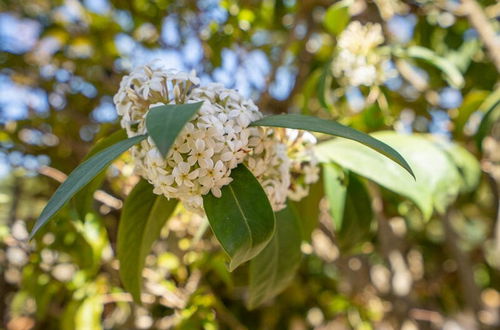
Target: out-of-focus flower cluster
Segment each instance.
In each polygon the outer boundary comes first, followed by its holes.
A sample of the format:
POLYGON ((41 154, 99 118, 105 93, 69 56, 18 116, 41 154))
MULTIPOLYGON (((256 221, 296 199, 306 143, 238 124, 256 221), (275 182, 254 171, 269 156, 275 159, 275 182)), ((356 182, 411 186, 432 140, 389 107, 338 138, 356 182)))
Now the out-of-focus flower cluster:
POLYGON ((303 151, 311 149, 305 146, 297 147, 305 142, 301 137, 289 145, 285 134, 279 130, 259 127, 249 127, 250 123, 261 118, 262 114, 252 100, 247 100, 236 91, 225 88, 219 84, 210 84, 204 87, 192 87, 200 82, 194 73, 188 74, 147 65, 139 68, 123 78, 118 92, 114 98, 118 113, 122 116, 121 125, 126 130, 129 137, 146 133, 145 118, 149 108, 165 104, 176 104, 204 102, 199 111, 185 126, 174 143, 166 158, 163 158, 149 137, 131 150, 136 163, 137 173, 154 185, 154 193, 180 199, 189 210, 199 213, 203 212, 203 203, 202 196, 210 192, 217 197, 221 197, 221 188, 231 182, 230 171, 243 162, 252 172, 264 188, 275 211, 284 208, 288 196, 294 199, 307 194, 306 184, 313 182, 315 176, 307 173, 317 173, 316 164, 310 161, 310 157, 304 158, 303 151), (291 182, 292 173, 294 177, 304 174, 307 178, 302 180, 301 187, 291 182), (307 158, 308 165, 300 165, 307 158), (290 154, 289 147, 297 150, 290 154), (303 171, 298 174, 292 171, 303 171))
POLYGON ((363 25, 358 21, 354 21, 348 25, 338 38, 338 51, 332 63, 332 71, 334 76, 338 78, 340 84, 347 86, 359 86, 363 85, 368 86, 380 85, 395 74, 395 71, 390 68, 389 56, 381 52, 379 46, 384 43, 381 25, 370 23, 363 25))

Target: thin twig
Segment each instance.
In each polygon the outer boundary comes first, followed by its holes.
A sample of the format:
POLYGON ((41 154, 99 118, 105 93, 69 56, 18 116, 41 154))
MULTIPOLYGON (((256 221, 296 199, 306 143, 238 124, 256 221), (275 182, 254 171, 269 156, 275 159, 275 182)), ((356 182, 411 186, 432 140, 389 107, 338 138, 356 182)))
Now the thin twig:
MULTIPOLYGON (((118 210, 122 208, 123 202, 119 199, 102 190, 96 190, 93 195, 94 199, 114 209, 118 210)), ((59 170, 52 167, 47 166, 43 166, 37 171, 41 174, 51 178, 61 183, 65 181, 67 177, 67 175, 59 170)))
POLYGON ((500 43, 499 38, 480 5, 474 0, 462 0, 462 5, 460 9, 468 18, 470 23, 474 28, 488 51, 489 56, 499 73, 500 73, 500 43))

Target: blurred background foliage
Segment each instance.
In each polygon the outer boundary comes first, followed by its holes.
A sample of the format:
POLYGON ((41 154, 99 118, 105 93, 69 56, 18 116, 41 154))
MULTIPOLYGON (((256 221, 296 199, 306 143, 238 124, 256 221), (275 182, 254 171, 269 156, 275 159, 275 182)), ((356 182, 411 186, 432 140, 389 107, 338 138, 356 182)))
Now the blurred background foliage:
POLYGON ((500 66, 499 26, 500 6, 496 1, 452 0, 351 0, 178 1, 160 0, 4 0, 0 1, 0 299, 0 326, 9 329, 246 329, 498 329, 500 325, 500 233, 499 208, 500 174, 500 93, 498 82, 500 66), (322 142, 316 151, 323 164, 323 181, 312 187, 308 198, 296 205, 304 229, 303 259, 297 275, 281 295, 254 311, 245 309, 248 266, 229 274, 225 257, 202 219, 179 209, 146 260, 143 306, 134 305, 119 283, 114 249, 119 215, 123 200, 137 180, 127 154, 113 165, 102 188, 96 191, 92 207, 83 214, 74 206, 66 207, 39 237, 29 243, 28 232, 51 193, 86 154, 91 144, 119 127, 112 99, 122 76, 134 67, 158 58, 168 67, 197 71, 203 82, 218 81, 254 99, 264 113, 304 113, 334 119, 366 132, 385 131, 375 135, 393 146, 409 160, 418 177, 414 184, 401 171, 368 150, 341 140, 322 142), (389 61, 383 72, 393 72, 381 83, 364 85, 348 83, 352 77, 340 77, 331 66, 339 51, 338 39, 348 24, 353 21, 381 24, 385 42, 371 51, 389 61))

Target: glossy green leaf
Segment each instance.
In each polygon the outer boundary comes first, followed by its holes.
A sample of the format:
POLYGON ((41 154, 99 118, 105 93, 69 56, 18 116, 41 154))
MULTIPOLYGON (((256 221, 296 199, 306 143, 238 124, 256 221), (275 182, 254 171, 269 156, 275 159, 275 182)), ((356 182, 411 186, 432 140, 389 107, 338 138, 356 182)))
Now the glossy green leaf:
POLYGON ((153 193, 153 186, 146 181, 142 179, 134 188, 125 201, 120 220, 117 239, 117 253, 120 264, 120 278, 126 290, 130 292, 137 303, 140 303, 140 295, 142 283, 142 272, 144 265, 145 259, 150 251, 152 245, 159 236, 162 228, 175 209, 178 202, 174 199, 169 200, 162 195, 157 195, 153 193))
POLYGON ((423 60, 439 69, 443 73, 445 78, 450 85, 456 88, 461 88, 464 84, 464 78, 459 69, 450 61, 438 55, 430 49, 424 47, 418 46, 410 46, 406 51, 406 55, 412 58, 423 60))
POLYGON ((60 186, 48 202, 46 206, 43 210, 31 232, 30 237, 31 239, 41 227, 83 187, 88 183, 115 159, 134 145, 145 139, 146 135, 141 135, 124 140, 104 149, 82 163, 76 168, 60 186))
POLYGON ((218 199, 211 194, 203 195, 205 211, 214 234, 231 259, 229 267, 231 271, 243 263, 253 258, 264 249, 272 237, 275 226, 275 218, 269 201, 261 185, 253 175, 244 165, 240 164, 237 168, 233 169, 231 175, 233 180, 229 185, 222 187, 222 196, 218 199))
MULTIPOLYGON (((78 192, 77 192, 73 198, 74 204, 80 216, 81 216, 83 219, 88 211, 92 210, 94 192, 101 186, 106 176, 105 170, 100 173, 90 182, 78 192)), ((127 138, 126 132, 122 129, 121 129, 99 140, 90 150, 88 154, 84 157, 83 162, 99 152, 127 138)))
POLYGON ((325 27, 328 31, 334 35, 339 35, 344 29, 348 23, 350 19, 348 4, 345 0, 334 4, 330 6, 327 10, 325 14, 323 23, 325 27))
POLYGON ((434 143, 427 139, 425 135, 406 135, 388 131, 372 134, 378 139, 398 149, 415 171, 418 180, 413 180, 407 173, 386 158, 363 145, 357 144, 351 141, 335 139, 321 143, 316 147, 316 153, 321 162, 334 162, 389 189, 410 199, 418 206, 426 218, 430 217, 434 208, 442 213, 446 208, 456 197, 460 188, 460 176, 457 168, 446 154, 434 143))
POLYGON ((252 309, 282 292, 290 283, 293 279, 300 263, 301 259, 301 238, 300 225, 298 220, 290 206, 277 213, 276 214, 276 229, 273 237, 264 250, 251 260, 250 265, 250 275, 249 288, 248 307, 252 309))
POLYGON ((359 142, 377 151, 395 162, 405 169, 414 177, 412 169, 403 157, 394 149, 388 145, 376 139, 369 135, 356 130, 333 121, 310 116, 294 114, 279 115, 268 116, 252 123, 251 126, 266 126, 291 128, 312 131, 331 135, 341 137, 359 142))
POLYGON ((180 104, 171 104, 154 107, 150 109, 146 117, 146 125, 148 133, 158 149, 163 156, 166 157, 170 148, 181 131, 187 122, 193 118, 204 102, 196 102, 198 103, 180 104))

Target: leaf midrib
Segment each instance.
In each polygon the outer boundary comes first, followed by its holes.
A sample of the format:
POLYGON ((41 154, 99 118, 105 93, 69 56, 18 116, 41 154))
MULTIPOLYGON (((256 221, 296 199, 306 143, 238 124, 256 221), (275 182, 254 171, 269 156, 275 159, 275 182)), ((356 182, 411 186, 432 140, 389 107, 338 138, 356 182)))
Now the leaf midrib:
MULTIPOLYGON (((234 199, 240 213, 241 213, 243 220, 244 218, 244 223, 249 235, 250 245, 252 248, 253 246, 253 241, 252 232, 250 226, 249 226, 247 217, 245 215, 233 189, 231 185, 228 185, 229 189, 234 199)), ((246 256, 248 253, 248 252, 244 255, 246 256)))

